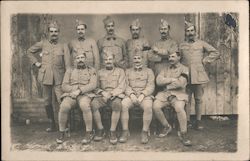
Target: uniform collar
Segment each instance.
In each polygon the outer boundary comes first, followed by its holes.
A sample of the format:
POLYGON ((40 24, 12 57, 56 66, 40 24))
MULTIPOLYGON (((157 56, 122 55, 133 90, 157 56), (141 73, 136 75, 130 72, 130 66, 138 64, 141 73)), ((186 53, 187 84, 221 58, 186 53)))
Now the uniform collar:
POLYGON ((141 71, 143 67, 142 65, 138 67, 134 66, 134 70, 137 71, 141 71))
POLYGON ((84 41, 86 39, 83 37, 78 37, 78 41, 84 41))
POLYGON ((58 40, 49 40, 49 43, 55 45, 58 43, 58 40))
POLYGON ((87 66, 86 65, 82 66, 84 67, 78 68, 78 65, 76 68, 79 70, 83 70, 87 68, 87 66))
POLYGON ((180 63, 178 63, 174 65, 170 65, 170 69, 175 69, 179 67, 180 65, 180 63))
POLYGON ((105 37, 108 41, 112 40, 116 40, 116 35, 114 34, 112 35, 106 35, 105 37))
POLYGON ((114 70, 115 67, 109 68, 105 67, 106 70, 110 71, 114 70))

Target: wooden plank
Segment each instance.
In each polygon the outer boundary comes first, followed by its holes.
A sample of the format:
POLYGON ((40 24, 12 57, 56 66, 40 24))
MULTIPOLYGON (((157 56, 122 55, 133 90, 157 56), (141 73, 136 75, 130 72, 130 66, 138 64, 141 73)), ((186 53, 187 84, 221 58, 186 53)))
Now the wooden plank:
POLYGON ((225 69, 223 74, 224 76, 224 112, 222 113, 227 114, 232 114, 233 112, 231 102, 231 79, 230 75, 231 65, 231 52, 229 48, 224 45, 221 45, 221 50, 222 58, 224 62, 224 69, 225 69))
MULTIPOLYGON (((205 84, 203 99, 203 106, 206 108, 202 111, 204 111, 206 115, 213 115, 217 113, 216 108, 216 71, 217 69, 216 64, 211 64, 213 65, 207 66, 205 67, 210 80, 208 84, 206 86, 205 84)), ((216 29, 216 19, 218 16, 219 15, 214 13, 208 14, 203 14, 203 12, 200 16, 200 25, 201 23, 200 30, 200 35, 201 39, 205 41, 213 46, 217 46, 217 42, 214 40, 218 40, 218 34, 215 32, 214 32, 216 29)))
POLYGON ((233 114, 238 114, 238 105, 237 107, 238 99, 238 78, 237 74, 238 76, 238 71, 236 71, 237 67, 235 66, 239 63, 235 60, 239 60, 237 59, 238 55, 238 51, 236 47, 235 49, 232 49, 232 53, 231 70, 231 77, 232 81, 231 85, 232 87, 231 92, 231 96, 232 104, 233 114))

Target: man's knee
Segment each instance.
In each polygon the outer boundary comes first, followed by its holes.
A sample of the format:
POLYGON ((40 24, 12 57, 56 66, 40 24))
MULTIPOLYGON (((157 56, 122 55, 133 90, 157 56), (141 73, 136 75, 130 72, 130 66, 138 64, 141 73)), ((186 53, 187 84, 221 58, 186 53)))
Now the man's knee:
POLYGON ((130 98, 127 97, 125 98, 121 101, 122 109, 122 111, 128 111, 129 109, 132 105, 132 100, 131 102, 130 98))
POLYGON ((153 103, 153 110, 156 111, 161 110, 164 106, 164 105, 161 101, 156 99, 153 103))
POLYGON ((185 102, 183 101, 175 100, 174 104, 174 108, 176 112, 176 113, 183 112, 184 111, 185 113, 185 102))
POLYGON ((202 99, 200 98, 195 98, 195 103, 197 104, 201 104, 202 103, 202 99))
POLYGON ((122 107, 121 100, 120 98, 115 98, 111 103, 112 112, 113 111, 121 111, 122 107))
POLYGON ((94 98, 91 102, 90 104, 92 111, 96 111, 100 109, 103 105, 102 100, 101 102, 101 98, 94 98))
POLYGON ((86 111, 90 110, 90 105, 91 99, 89 97, 85 96, 83 97, 82 97, 78 100, 80 108, 83 112, 86 111))
POLYGON ((71 103, 67 100, 63 100, 61 104, 60 103, 60 108, 59 112, 66 113, 72 108, 72 107, 71 103))
POLYGON ((145 99, 147 100, 143 100, 141 105, 144 111, 152 112, 153 104, 153 103, 152 99, 145 99))

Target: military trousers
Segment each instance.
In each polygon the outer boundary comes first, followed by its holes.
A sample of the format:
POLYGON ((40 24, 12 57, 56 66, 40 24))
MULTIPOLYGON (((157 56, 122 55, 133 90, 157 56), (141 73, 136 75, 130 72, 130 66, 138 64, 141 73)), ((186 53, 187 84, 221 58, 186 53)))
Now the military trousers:
POLYGON ((162 110, 162 108, 169 106, 174 108, 177 114, 178 121, 180 125, 180 131, 184 133, 187 132, 187 118, 186 114, 185 109, 186 102, 183 100, 178 100, 176 96, 170 95, 172 96, 167 97, 165 101, 157 99, 157 97, 153 104, 153 110, 156 117, 161 123, 165 127, 169 125, 167 119, 166 119, 164 114, 162 110))
POLYGON ((190 121, 191 106, 192 100, 192 95, 194 95, 195 103, 195 108, 196 118, 197 120, 201 120, 201 118, 203 110, 203 102, 202 98, 204 93, 204 84, 188 84, 187 86, 188 100, 189 104, 188 102, 187 113, 187 120, 190 121))
POLYGON ((68 96, 64 98, 60 106, 59 115, 59 130, 61 131, 65 131, 67 121, 68 117, 68 114, 71 108, 75 107, 78 104, 81 110, 82 110, 83 116, 84 121, 86 126, 86 131, 92 131, 92 114, 90 106, 91 98, 85 95, 79 95, 76 99, 68 96))
POLYGON ((125 97, 122 101, 122 105, 121 120, 123 128, 123 130, 128 130, 129 113, 129 109, 134 107, 137 106, 138 106, 143 109, 143 131, 148 131, 152 118, 152 110, 153 102, 152 97, 148 96, 144 98, 141 103, 137 104, 139 105, 133 103, 130 97, 125 97))
POLYGON ((58 121, 57 117, 58 115, 59 107, 56 103, 56 101, 59 105, 61 102, 60 98, 62 94, 62 92, 61 85, 43 85, 43 97, 45 101, 45 108, 48 119, 52 119, 51 120, 56 122, 58 121), (54 92, 55 98, 53 102, 52 97, 54 92))

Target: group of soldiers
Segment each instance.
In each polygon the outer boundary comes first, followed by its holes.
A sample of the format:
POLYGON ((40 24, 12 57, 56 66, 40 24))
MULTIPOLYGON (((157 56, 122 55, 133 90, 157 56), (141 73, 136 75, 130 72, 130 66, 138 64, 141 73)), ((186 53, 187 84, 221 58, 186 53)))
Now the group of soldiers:
POLYGON ((189 124, 200 130, 204 128, 201 124, 203 85, 209 81, 204 66, 218 59, 220 55, 216 49, 207 43, 196 38, 196 26, 189 22, 185 22, 185 41, 179 45, 169 36, 170 26, 166 20, 161 19, 159 27, 161 38, 154 45, 150 46, 149 41, 141 36, 142 25, 139 19, 134 20, 130 26, 130 30, 132 37, 126 42, 115 34, 115 22, 109 15, 103 20, 106 31, 106 35, 96 42, 94 39, 86 38, 87 24, 78 19, 75 26, 78 38, 67 44, 58 43, 58 38, 60 30, 55 20, 48 25, 48 39, 38 42, 28 49, 27 53, 32 64, 39 68, 38 79, 43 85, 43 94, 47 115, 51 122, 48 132, 55 131, 57 126, 53 109, 52 104, 52 91, 54 90, 57 100, 60 105, 58 116, 59 131, 59 135, 56 141, 60 144, 64 142, 66 138, 67 123, 69 111, 77 104, 82 111, 83 119, 86 126, 86 131, 82 141, 83 144, 89 144, 92 140, 97 141, 102 140, 105 134, 100 112, 101 108, 108 106, 112 109, 109 139, 111 144, 124 143, 129 139, 129 109, 137 106, 143 108, 143 126, 141 136, 141 143, 146 144, 149 140, 149 128, 153 114, 163 126, 159 133, 159 137, 165 137, 172 131, 172 127, 166 119, 162 109, 168 106, 175 109, 180 127, 178 131, 179 137, 184 146, 188 146, 192 144, 187 135, 187 128, 189 124), (192 94, 194 94, 196 118, 194 122, 190 122, 190 107, 192 94), (121 120, 122 128, 122 132, 118 139, 116 131, 119 119, 121 120), (96 125, 96 129, 94 134, 92 125, 93 119, 96 125), (41 62, 38 61, 34 54, 40 54, 41 62), (204 53, 208 53, 207 57, 204 53))

